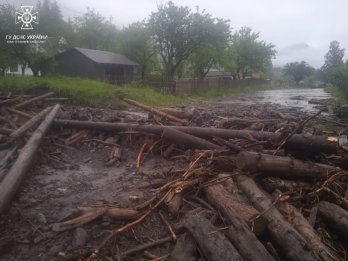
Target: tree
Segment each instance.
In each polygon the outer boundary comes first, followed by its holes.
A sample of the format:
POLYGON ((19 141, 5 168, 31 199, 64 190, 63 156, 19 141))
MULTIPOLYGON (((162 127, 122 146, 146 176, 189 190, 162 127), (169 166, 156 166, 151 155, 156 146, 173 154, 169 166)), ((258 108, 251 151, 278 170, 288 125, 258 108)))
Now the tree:
POLYGON ((191 13, 189 7, 175 6, 173 2, 168 2, 167 4, 159 6, 158 11, 151 14, 148 23, 149 28, 157 50, 161 58, 165 75, 168 79, 173 80, 178 70, 182 65, 193 53, 206 44, 212 43, 213 44, 225 38, 229 33, 229 29, 228 22, 220 19, 212 18, 210 14, 202 13, 197 9, 197 13, 191 13), (223 27, 228 30, 219 30, 223 27))
POLYGON ((286 64, 283 69, 283 74, 289 77, 295 81, 298 86, 299 82, 304 80, 306 76, 308 76, 314 73, 314 68, 310 66, 304 61, 300 62, 294 62, 286 64))
POLYGON ((134 23, 123 29, 122 33, 121 42, 122 40, 121 49, 123 53, 138 63, 140 69, 141 79, 144 80, 146 76, 156 64, 156 60, 154 47, 152 43, 151 38, 149 31, 144 22, 138 22, 134 23))
POLYGON ((88 8, 86 13, 79 17, 76 17, 74 23, 74 31, 78 37, 75 39, 78 46, 93 49, 105 50, 112 51, 119 48, 118 43, 119 43, 118 38, 119 32, 113 24, 111 19, 107 19, 100 14, 92 9, 88 8))
POLYGON ((271 63, 271 59, 275 57, 276 52, 274 48, 275 47, 272 43, 267 44, 266 42, 259 40, 259 33, 252 32, 250 28, 246 27, 242 27, 239 31, 236 31, 232 38, 232 45, 234 46, 236 53, 236 69, 238 77, 245 78, 249 73, 260 71, 264 71, 268 68, 271 63))
POLYGON ((343 66, 344 62, 343 63, 343 58, 345 54, 345 50, 343 47, 341 50, 340 45, 341 44, 337 41, 332 41, 330 44, 329 51, 326 53, 325 58, 325 63, 323 67, 324 71, 328 71, 332 69, 334 69, 338 67, 343 66))

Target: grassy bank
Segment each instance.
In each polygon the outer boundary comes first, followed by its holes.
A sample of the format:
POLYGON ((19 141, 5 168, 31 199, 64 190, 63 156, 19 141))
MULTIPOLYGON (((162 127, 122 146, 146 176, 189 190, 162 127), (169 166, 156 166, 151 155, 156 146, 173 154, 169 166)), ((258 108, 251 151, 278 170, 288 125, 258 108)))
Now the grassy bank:
POLYGON ((183 95, 174 96, 169 94, 162 93, 142 84, 136 83, 120 86, 109 84, 104 82, 72 77, 54 76, 43 77, 15 76, 0 77, 0 91, 5 92, 10 92, 30 93, 37 94, 37 92, 54 91, 57 95, 71 98, 77 104, 89 106, 108 106, 117 107, 124 104, 121 98, 125 97, 136 100, 155 107, 162 106, 187 103, 193 99, 208 99, 241 93, 271 89, 271 84, 244 86, 229 88, 221 88, 197 93, 193 96, 183 95))
POLYGON ((107 105, 116 106, 123 105, 122 98, 126 97, 140 101, 153 106, 160 106, 183 103, 187 102, 187 98, 183 96, 175 96, 167 94, 163 94, 147 86, 140 84, 134 84, 119 86, 109 84, 104 82, 72 77, 55 76, 43 77, 9 76, 0 77, 0 91, 7 92, 12 91, 10 92, 32 93, 39 90, 53 91, 58 95, 68 97, 78 104, 92 106, 103 106, 107 105))
POLYGON ((335 98, 338 103, 344 105, 348 105, 348 99, 344 93, 338 87, 331 84, 327 84, 325 88, 325 92, 326 91, 335 98))

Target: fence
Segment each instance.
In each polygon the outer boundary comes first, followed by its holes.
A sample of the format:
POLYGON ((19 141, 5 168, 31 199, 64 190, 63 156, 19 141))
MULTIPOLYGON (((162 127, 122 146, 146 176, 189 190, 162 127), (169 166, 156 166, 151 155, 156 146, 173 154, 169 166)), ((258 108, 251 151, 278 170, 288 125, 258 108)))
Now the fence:
POLYGON ((248 79, 234 79, 231 77, 210 77, 203 79, 181 79, 175 82, 171 81, 164 81, 166 80, 161 81, 157 79, 157 81, 148 81, 148 84, 157 90, 161 92, 167 93, 184 94, 195 94, 199 92, 222 88, 232 88, 240 86, 244 86, 253 85, 263 84, 267 82, 266 80, 250 78, 248 79))

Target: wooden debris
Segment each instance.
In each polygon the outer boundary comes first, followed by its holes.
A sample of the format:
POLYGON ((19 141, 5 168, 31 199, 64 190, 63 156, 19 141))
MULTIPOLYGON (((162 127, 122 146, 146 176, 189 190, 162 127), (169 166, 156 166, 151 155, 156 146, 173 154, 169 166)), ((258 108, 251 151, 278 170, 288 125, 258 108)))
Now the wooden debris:
POLYGON ((244 260, 240 255, 236 249, 227 239, 221 232, 217 231, 217 228, 210 223, 208 219, 198 215, 186 215, 183 225, 190 233, 196 242, 201 252, 207 260, 214 261, 221 261, 240 260, 244 260))
POLYGON ((348 239, 348 211, 335 204, 325 201, 323 201, 319 203, 318 208, 318 214, 323 217, 326 222, 327 222, 328 226, 333 228, 336 232, 348 239))
MULTIPOLYGON (((308 244, 319 257, 323 260, 328 261, 333 261, 338 259, 327 246, 323 243, 322 243, 320 238, 304 216, 293 206, 285 201, 279 201, 278 207, 284 216, 288 218, 289 223, 291 223, 298 232, 304 237, 308 244)), ((275 194, 278 198, 279 192, 275 194)))
POLYGON ((226 189, 219 184, 209 186, 204 189, 207 199, 217 208, 224 213, 225 216, 229 219, 234 219, 236 212, 256 235, 262 235, 266 227, 267 222, 266 221, 255 208, 246 203, 243 202, 233 194, 228 193, 226 189))
MULTIPOLYGON (((195 136, 205 139, 211 139, 214 137, 218 137, 226 139, 231 139, 235 138, 242 139, 249 136, 256 140, 267 140, 275 144, 276 144, 279 139, 281 134, 277 133, 262 131, 235 130, 229 129, 208 128, 200 127, 172 126, 167 126, 124 123, 93 122, 87 121, 65 120, 56 120, 53 124, 66 128, 75 128, 113 132, 129 131, 130 130, 160 135, 162 134, 165 128, 170 127, 189 134, 195 136)), ((305 151, 313 153, 317 153, 321 152, 329 154, 336 153, 337 151, 337 143, 332 141, 328 141, 324 136, 313 136, 294 134, 286 143, 284 147, 288 149, 300 151, 305 151)))
POLYGON ((173 128, 165 128, 162 134, 162 138, 166 140, 168 140, 176 144, 185 146, 192 149, 213 150, 223 150, 223 147, 217 145, 205 140, 201 138, 196 137, 173 128))
POLYGON ((175 261, 195 261, 196 259, 195 254, 196 256, 196 245, 193 239, 189 234, 185 233, 180 236, 179 236, 175 246, 171 254, 170 259, 170 260, 175 261))
POLYGON ((124 101, 137 107, 141 108, 145 110, 153 113, 161 117, 163 117, 173 121, 179 123, 183 125, 188 125, 188 121, 184 119, 181 119, 177 117, 162 111, 157 109, 155 109, 140 103, 130 99, 126 99, 125 97, 124 101))
POLYGON ((267 228, 272 238, 273 243, 278 246, 283 252, 288 260, 298 261, 299 260, 318 260, 319 258, 315 254, 306 241, 285 219, 279 211, 275 207, 269 198, 263 193, 252 179, 244 175, 240 175, 235 177, 238 183, 238 185, 244 192, 255 207, 255 208, 259 210, 268 222, 267 228))
POLYGON ((27 131, 38 123, 50 112, 52 108, 50 107, 47 108, 43 110, 32 118, 26 122, 19 128, 10 134, 9 138, 12 142, 13 141, 19 138, 27 131))
POLYGON ((34 158, 37 150, 44 136, 47 132, 52 122, 60 107, 57 103, 46 117, 44 121, 40 124, 21 151, 17 159, 14 163, 9 171, 0 184, 0 213, 3 213, 5 209, 9 204, 17 191, 21 183, 24 176, 30 168, 34 158))
POLYGON ((253 152, 243 151, 238 154, 236 161, 237 166, 240 170, 245 171, 254 171, 262 172, 266 174, 275 175, 279 177, 303 178, 306 179, 322 179, 328 176, 330 171, 335 170, 334 167, 321 164, 321 165, 316 164, 308 162, 298 160, 288 157, 275 156, 253 152))
POLYGON ((54 92, 50 92, 45 94, 26 100, 23 102, 18 104, 13 107, 14 109, 18 109, 27 105, 34 102, 41 100, 54 94, 54 92))
MULTIPOLYGON (((246 222, 241 218, 240 211, 236 206, 239 204, 235 204, 236 199, 231 196, 220 184, 206 187, 204 191, 210 203, 214 205, 226 218, 229 223, 229 227, 227 231, 227 235, 233 244, 237 249, 243 258, 250 261, 257 260, 273 260, 273 258, 267 251, 248 226, 246 222)), ((266 224, 263 218, 255 216, 255 223, 259 226, 263 225, 263 229, 266 224)), ((251 224, 252 228, 255 224, 251 224)))
POLYGON ((159 239, 149 243, 144 244, 128 250, 124 252, 121 253, 121 256, 126 256, 131 255, 133 254, 150 248, 156 246, 170 242, 172 239, 172 237, 164 237, 166 238, 159 239))
POLYGON ((79 207, 80 212, 80 216, 77 217, 67 221, 61 223, 57 223, 53 224, 52 229, 54 231, 59 232, 69 230, 80 226, 88 223, 103 215, 108 209, 107 207, 79 207))

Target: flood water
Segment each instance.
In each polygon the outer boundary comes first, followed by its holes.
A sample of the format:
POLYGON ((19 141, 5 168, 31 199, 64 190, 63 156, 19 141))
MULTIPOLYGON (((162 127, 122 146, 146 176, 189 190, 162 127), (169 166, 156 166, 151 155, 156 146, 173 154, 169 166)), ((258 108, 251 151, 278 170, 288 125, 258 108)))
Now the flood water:
POLYGON ((229 97, 225 97, 219 102, 230 104, 236 103, 243 104, 268 103, 278 104, 283 106, 300 108, 305 111, 309 112, 318 110, 314 107, 318 105, 308 103, 309 100, 314 99, 319 99, 317 100, 325 99, 329 99, 333 97, 322 88, 309 88, 303 89, 297 88, 295 89, 290 89, 270 90, 244 94, 229 97))

